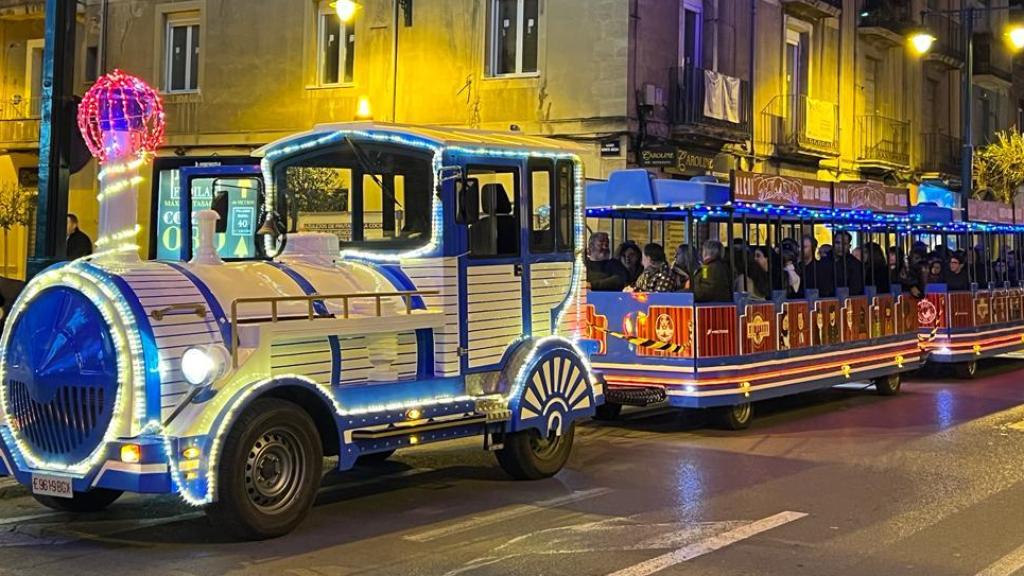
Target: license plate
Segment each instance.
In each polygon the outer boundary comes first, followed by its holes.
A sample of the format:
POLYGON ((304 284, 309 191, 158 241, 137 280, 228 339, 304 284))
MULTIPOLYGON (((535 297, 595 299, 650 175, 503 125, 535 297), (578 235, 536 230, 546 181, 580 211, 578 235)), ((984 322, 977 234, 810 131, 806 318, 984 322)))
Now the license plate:
POLYGON ((32 490, 33 494, 64 498, 73 498, 72 480, 68 478, 58 476, 38 475, 32 475, 32 490))

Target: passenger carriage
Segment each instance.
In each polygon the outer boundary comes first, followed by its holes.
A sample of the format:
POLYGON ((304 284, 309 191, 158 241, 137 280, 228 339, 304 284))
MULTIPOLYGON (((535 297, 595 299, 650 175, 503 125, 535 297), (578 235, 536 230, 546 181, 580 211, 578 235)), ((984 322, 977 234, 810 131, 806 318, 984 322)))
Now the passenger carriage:
POLYGON ((930 246, 943 246, 970 251, 977 249, 985 256, 965 266, 970 288, 963 290, 951 290, 944 282, 928 285, 926 298, 919 303, 919 319, 922 345, 930 363, 950 366, 960 378, 971 378, 976 374, 979 360, 1024 350, 1024 295, 1020 266, 1001 274, 995 267, 995 259, 1004 259, 1011 249, 1019 253, 1024 230, 1024 211, 999 202, 970 199, 967 204, 966 218, 960 218, 960 210, 932 205, 921 205, 913 207, 920 217, 914 227, 914 237, 930 246))
MULTIPOLYGON (((622 405, 646 405, 664 402, 676 408, 714 409, 727 428, 747 427, 755 401, 858 381, 871 381, 881 395, 899 392, 901 374, 919 368, 924 356, 919 348, 916 301, 894 284, 891 291, 867 288, 865 294, 851 296, 841 281, 834 297, 822 297, 809 285, 802 299, 788 299, 783 291, 766 301, 753 301, 746 293, 735 293, 732 302, 696 303, 692 293, 587 292, 585 335, 595 342, 590 362, 605 384, 605 405, 599 412, 602 417, 614 417, 622 405)), ((893 241, 909 224, 907 191, 860 183, 836 184, 769 175, 734 172, 730 185, 696 180, 689 181, 654 179, 643 169, 614 172, 607 181, 588 185, 588 226, 591 232, 610 231, 613 245, 626 238, 663 243, 669 255, 680 242, 698 248, 704 238, 719 238, 727 247, 738 237, 751 243, 776 247, 784 236, 796 238, 820 229, 847 230, 883 245, 893 241)), ((734 252, 731 268, 739 266, 734 252)))
MULTIPOLYGON (((321 475, 322 456, 335 455, 342 471, 362 460, 385 458, 398 448, 477 435, 515 478, 543 478, 559 472, 570 454, 575 421, 592 416, 603 395, 576 340, 583 274, 577 253, 583 242, 582 164, 563 142, 517 134, 366 123, 323 125, 257 150, 253 166, 182 171, 178 252, 147 262, 136 257, 134 178, 111 185, 138 165, 107 163, 99 254, 56 266, 34 278, 13 307, 0 347, 2 422, 0 426, 0 471, 29 486, 44 504, 67 511, 103 509, 123 492, 177 493, 190 504, 207 507, 214 519, 237 535, 251 539, 280 535, 296 527, 312 504, 321 475)), ((155 221, 148 224, 154 235, 176 233, 155 221)))

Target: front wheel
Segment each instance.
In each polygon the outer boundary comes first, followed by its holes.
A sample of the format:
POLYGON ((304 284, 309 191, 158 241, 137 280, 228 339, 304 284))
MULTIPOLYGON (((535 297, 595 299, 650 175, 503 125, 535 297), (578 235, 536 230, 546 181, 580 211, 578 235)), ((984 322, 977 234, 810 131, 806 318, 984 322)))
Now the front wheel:
POLYGON ((753 412, 752 403, 746 402, 736 405, 723 407, 718 409, 717 419, 720 426, 728 430, 743 430, 749 427, 752 420, 753 412))
POLYGON ((901 390, 901 378, 900 374, 892 374, 874 379, 874 384, 876 391, 876 393, 882 396, 890 396, 899 394, 901 390))
POLYGON ((977 372, 978 365, 977 361, 970 361, 953 364, 953 370, 956 377, 960 379, 970 380, 974 378, 977 372))
POLYGON ((219 483, 218 500, 206 510, 214 524, 238 538, 249 540, 262 540, 287 534, 301 522, 312 507, 321 478, 323 451, 315 424, 306 412, 293 403, 277 399, 257 399, 243 412, 225 439, 217 476, 219 483))
POLYGON ((532 429, 506 434, 503 447, 495 453, 501 467, 513 478, 521 480, 536 480, 550 477, 558 473, 568 460, 571 452, 574 436, 575 423, 570 423, 561 435, 552 432, 545 438, 536 430, 532 429))
POLYGON ((66 498, 38 495, 32 496, 41 504, 56 511, 76 513, 93 513, 102 511, 119 498, 124 493, 118 490, 104 489, 94 489, 88 492, 75 492, 72 498, 66 498))

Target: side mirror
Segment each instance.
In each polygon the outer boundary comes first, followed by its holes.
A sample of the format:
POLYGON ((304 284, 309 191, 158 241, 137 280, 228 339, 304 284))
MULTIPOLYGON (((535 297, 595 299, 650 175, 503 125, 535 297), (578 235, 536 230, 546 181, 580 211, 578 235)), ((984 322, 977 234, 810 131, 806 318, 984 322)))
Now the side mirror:
POLYGON ((480 191, 479 180, 475 178, 466 178, 456 182, 457 202, 457 207, 456 222, 460 224, 474 224, 479 220, 480 204, 480 191))
POLYGON ((218 213, 219 218, 216 223, 215 233, 227 233, 227 227, 229 204, 229 191, 222 189, 214 193, 210 209, 218 213))

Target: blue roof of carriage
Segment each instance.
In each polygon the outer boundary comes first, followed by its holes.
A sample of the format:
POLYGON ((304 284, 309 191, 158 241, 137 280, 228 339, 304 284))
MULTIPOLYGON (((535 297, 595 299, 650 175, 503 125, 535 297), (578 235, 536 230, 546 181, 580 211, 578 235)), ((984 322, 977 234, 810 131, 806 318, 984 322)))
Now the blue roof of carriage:
POLYGON ((488 131, 465 128, 409 125, 373 122, 347 122, 317 125, 310 130, 294 134, 270 143, 253 152, 253 156, 262 157, 290 146, 299 145, 340 132, 361 132, 373 135, 416 138, 441 147, 457 147, 513 150, 543 154, 577 154, 582 148, 575 143, 538 136, 532 136, 517 132, 488 131))

